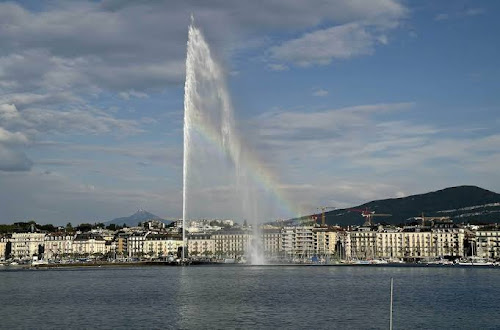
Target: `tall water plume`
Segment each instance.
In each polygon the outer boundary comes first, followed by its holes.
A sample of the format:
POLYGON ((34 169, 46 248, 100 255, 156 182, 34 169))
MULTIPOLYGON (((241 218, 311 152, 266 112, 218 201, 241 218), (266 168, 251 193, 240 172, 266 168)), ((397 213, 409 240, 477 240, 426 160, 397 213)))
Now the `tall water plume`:
POLYGON ((251 223, 254 233, 251 243, 249 258, 252 264, 264 264, 260 246, 261 236, 258 231, 258 221, 262 219, 259 214, 256 195, 258 190, 249 170, 248 163, 243 145, 235 127, 232 104, 226 86, 222 69, 213 58, 210 49, 201 32, 192 22, 189 27, 187 48, 185 89, 184 102, 184 141, 183 186, 183 239, 185 243, 185 232, 186 222, 192 215, 190 214, 194 201, 198 202, 209 195, 213 188, 223 182, 228 189, 233 191, 229 194, 225 191, 226 195, 230 195, 228 203, 238 203, 241 210, 240 216, 251 223), (197 192, 190 191, 195 181, 198 185, 197 192))

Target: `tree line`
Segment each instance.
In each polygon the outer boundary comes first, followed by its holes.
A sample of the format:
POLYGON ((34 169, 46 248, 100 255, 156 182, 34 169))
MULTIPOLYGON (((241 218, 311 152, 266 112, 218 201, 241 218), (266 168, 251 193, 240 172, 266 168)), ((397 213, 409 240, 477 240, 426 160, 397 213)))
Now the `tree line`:
POLYGON ((52 224, 38 224, 33 220, 26 222, 16 222, 12 224, 0 224, 0 234, 13 233, 18 233, 35 231, 39 231, 52 233, 57 232, 65 232, 72 233, 78 231, 87 232, 93 229, 106 229, 115 231, 127 227, 125 223, 122 226, 114 224, 110 224, 106 226, 104 223, 83 223, 74 227, 69 221, 65 226, 55 226, 52 224))

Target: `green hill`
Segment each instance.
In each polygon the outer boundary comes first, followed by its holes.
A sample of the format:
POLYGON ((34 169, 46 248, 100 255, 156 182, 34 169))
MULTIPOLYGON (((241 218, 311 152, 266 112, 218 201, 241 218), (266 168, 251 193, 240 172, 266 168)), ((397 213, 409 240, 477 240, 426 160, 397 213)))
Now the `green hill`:
MULTIPOLYGON (((500 194, 474 186, 458 186, 432 192, 400 198, 387 199, 374 201, 352 207, 352 209, 363 209, 367 208, 371 211, 381 214, 393 214, 389 217, 374 217, 373 222, 378 223, 401 224, 407 222, 409 218, 420 216, 423 212, 425 216, 449 216, 454 222, 459 223, 465 222, 472 223, 493 223, 500 222, 500 194)), ((359 212, 351 211, 350 208, 330 211, 325 213, 326 223, 331 225, 336 224, 343 226, 352 225, 363 225, 364 219, 359 212)))

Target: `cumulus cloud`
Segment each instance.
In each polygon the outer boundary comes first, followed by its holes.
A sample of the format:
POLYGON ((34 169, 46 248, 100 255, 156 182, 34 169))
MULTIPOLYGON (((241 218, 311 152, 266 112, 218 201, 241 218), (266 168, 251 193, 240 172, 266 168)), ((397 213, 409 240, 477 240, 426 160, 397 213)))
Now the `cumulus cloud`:
POLYGON ((0 19, 3 23, 0 29, 0 86, 14 92, 28 87, 49 89, 53 91, 72 91, 78 94, 74 89, 96 92, 103 90, 112 90, 126 93, 131 90, 141 92, 156 90, 172 83, 178 84, 183 82, 186 30, 191 12, 195 15, 197 24, 203 27, 215 49, 230 50, 255 46, 262 46, 262 42, 249 42, 253 40, 266 39, 266 33, 282 29, 299 31, 326 22, 331 22, 342 25, 323 31, 319 31, 303 40, 282 45, 273 52, 278 57, 286 57, 284 51, 314 39, 321 40, 337 37, 355 38, 350 46, 339 43, 326 53, 336 56, 371 51, 370 39, 359 24, 354 22, 370 22, 378 27, 393 25, 406 13, 405 7, 395 0, 376 0, 368 2, 337 0, 327 2, 321 1, 288 1, 282 0, 262 3, 225 1, 198 2, 192 1, 145 2, 125 1, 117 3, 113 1, 90 2, 86 1, 58 2, 58 6, 42 4, 39 12, 31 11, 18 4, 10 3, 0 3, 0 19))
POLYGON ((374 41, 372 37, 361 24, 351 23, 322 30, 315 31, 293 40, 287 41, 280 45, 271 49, 272 56, 277 59, 295 63, 304 66, 312 64, 329 64, 333 58, 343 59, 355 56, 369 54, 373 52, 374 41))
POLYGON ((417 110, 418 106, 412 102, 404 103, 371 104, 323 111, 274 111, 263 114, 252 125, 260 128, 254 133, 254 148, 260 151, 267 166, 274 168, 291 200, 308 205, 319 202, 347 206, 384 197, 398 197, 417 192, 424 192, 452 185, 469 184, 470 173, 475 173, 474 184, 489 186, 491 177, 496 175, 495 165, 500 158, 500 136, 494 133, 477 135, 472 132, 460 136, 452 135, 457 131, 461 131, 461 127, 440 127, 430 124, 419 123, 409 119, 401 120, 401 112, 417 110), (416 183, 414 177, 422 178, 416 183))
POLYGON ((334 59, 346 59, 358 56, 372 54, 377 43, 384 44, 388 43, 387 36, 383 35, 378 35, 376 31, 372 31, 369 25, 362 23, 354 22, 315 31, 306 34, 294 40, 286 41, 280 45, 271 48, 271 54, 273 58, 306 66, 313 64, 327 65, 334 59))
POLYGON ((14 149, 9 148, 0 144, 0 171, 12 172, 21 171, 28 171, 33 167, 33 162, 21 151, 14 149))
MULTIPOLYGON (((181 87, 183 83, 187 30, 191 12, 213 47, 214 54, 223 62, 230 61, 231 56, 250 49, 262 52, 269 70, 282 71, 290 68, 287 62, 322 63, 341 56, 349 57, 373 52, 406 13, 406 7, 396 0, 351 1, 345 0, 313 1, 283 0, 259 2, 247 1, 126 1, 104 0, 100 1, 57 1, 41 2, 35 8, 11 2, 0 2, 0 129, 0 171, 28 171, 33 165, 30 157, 48 150, 53 153, 35 162, 40 167, 58 166, 58 171, 42 171, 37 167, 27 173, 1 173, 0 197, 3 214, 25 214, 50 220, 89 215, 91 209, 110 215, 112 208, 119 209, 136 201, 154 200, 154 208, 164 209, 166 204, 175 209, 179 205, 178 182, 172 180, 174 188, 168 192, 155 188, 151 194, 147 189, 106 189, 97 182, 76 182, 60 177, 60 171, 87 170, 117 172, 123 178, 114 177, 119 185, 127 186, 124 181, 134 177, 131 170, 119 170, 105 161, 97 168, 81 159, 101 156, 134 158, 133 164, 151 164, 146 170, 162 173, 155 165, 160 161, 178 168, 181 149, 160 146, 128 145, 90 145, 67 143, 59 140, 79 140, 85 135, 123 135, 141 133, 148 119, 132 120, 120 110, 108 111, 96 106, 101 95, 117 96, 125 100, 150 97, 170 86, 181 87), (265 53, 265 49, 291 48, 296 51, 301 42, 309 42, 304 31, 311 33, 310 39, 331 40, 333 34, 345 39, 316 58, 276 51, 265 53), (29 205, 42 205, 24 211, 14 202, 26 198, 29 205), (47 212, 61 207, 60 198, 67 204, 59 214, 47 212), (60 153, 75 153, 80 159, 67 159, 60 153), (58 140, 50 146, 40 142, 48 139, 58 140), (278 43, 273 37, 277 32, 285 42, 278 43), (298 40, 285 40, 303 34, 298 40), (354 45, 345 38, 353 36, 354 45)), ((270 134, 275 142, 285 135, 281 126, 262 127, 261 134, 270 134)), ((212 207, 223 207, 224 202, 220 201, 212 207)), ((135 177, 136 182, 143 182, 144 177, 135 177)), ((298 118, 282 116, 291 122, 298 118)), ((294 131, 290 134, 297 138, 300 132, 294 131)))
POLYGON ((65 175, 55 172, 49 174, 34 170, 27 173, 15 172, 0 172, 0 210, 0 222, 5 223, 30 219, 44 223, 64 224, 71 220, 72 224, 86 222, 107 221, 118 216, 131 214, 141 206, 162 217, 175 216, 177 209, 171 211, 164 208, 164 204, 173 205, 182 205, 180 198, 181 194, 177 194, 175 190, 167 189, 164 181, 156 179, 158 186, 147 188, 136 187, 132 189, 109 188, 91 183, 79 183, 73 175, 65 175))
POLYGON ((0 144, 24 144, 28 143, 28 139, 23 133, 19 132, 11 132, 1 127, 0 128, 0 144))
POLYGON ((118 119, 98 109, 89 107, 80 109, 75 109, 64 111, 46 109, 30 108, 20 111, 12 104, 2 104, 0 107, 0 125, 7 128, 14 128, 23 130, 31 135, 37 135, 43 133, 99 134, 105 134, 115 131, 122 134, 133 134, 141 132, 136 121, 130 120, 118 119))

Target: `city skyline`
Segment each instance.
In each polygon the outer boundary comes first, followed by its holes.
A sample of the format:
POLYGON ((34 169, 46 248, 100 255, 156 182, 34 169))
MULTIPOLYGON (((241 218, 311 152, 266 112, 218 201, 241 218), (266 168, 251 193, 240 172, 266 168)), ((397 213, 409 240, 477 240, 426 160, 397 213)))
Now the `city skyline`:
MULTIPOLYGON (((182 139, 183 93, 187 32, 191 13, 208 41, 214 54, 224 68, 240 132, 264 168, 275 175, 276 189, 303 214, 315 212, 316 207, 327 205, 346 207, 377 199, 406 196, 464 184, 476 185, 494 191, 500 191, 496 166, 500 160, 500 144, 497 85, 499 48, 493 31, 499 30, 495 12, 499 5, 488 1, 460 1, 452 3, 420 2, 416 5, 402 1, 382 0, 366 2, 339 1, 323 2, 280 1, 264 4, 217 2, 197 6, 190 2, 144 3, 109 1, 88 2, 26 1, 0 3, 0 39, 4 46, 0 55, 0 222, 30 219, 43 223, 63 224, 69 221, 108 220, 143 208, 162 217, 181 217, 182 204, 182 139)), ((225 204, 231 189, 220 184, 205 192, 214 196, 212 204, 203 206, 207 217, 232 218, 237 212, 237 206, 225 204)), ((295 214, 272 214, 268 217, 287 217, 295 214)))

